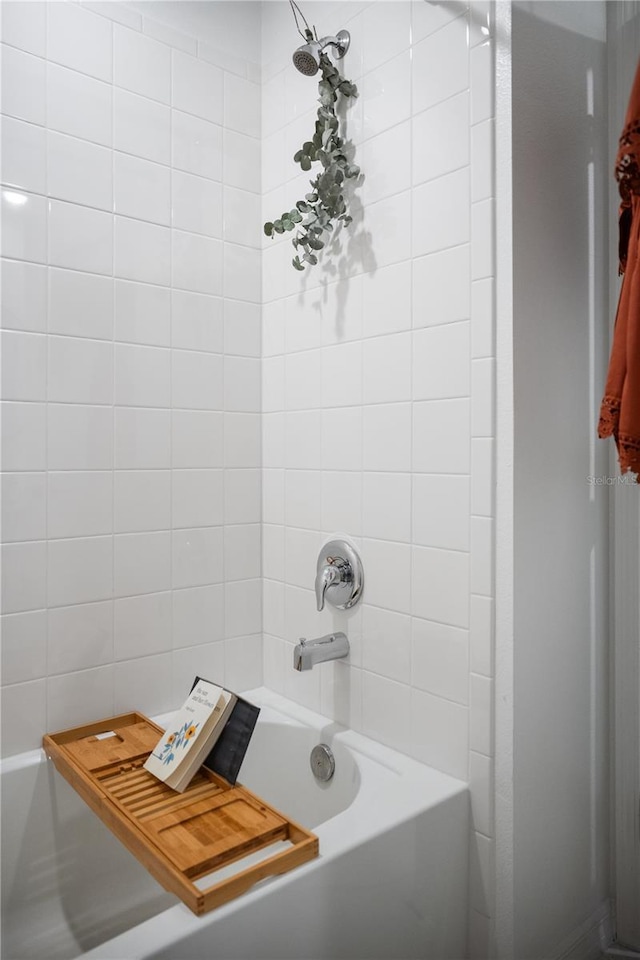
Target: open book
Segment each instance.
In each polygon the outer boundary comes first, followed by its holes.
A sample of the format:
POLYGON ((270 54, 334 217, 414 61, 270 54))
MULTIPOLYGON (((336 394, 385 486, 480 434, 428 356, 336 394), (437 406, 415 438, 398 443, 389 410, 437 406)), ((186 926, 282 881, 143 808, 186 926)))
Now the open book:
POLYGON ((178 792, 183 792, 221 735, 237 701, 236 695, 208 681, 198 678, 189 696, 161 738, 144 765, 147 770, 178 792))

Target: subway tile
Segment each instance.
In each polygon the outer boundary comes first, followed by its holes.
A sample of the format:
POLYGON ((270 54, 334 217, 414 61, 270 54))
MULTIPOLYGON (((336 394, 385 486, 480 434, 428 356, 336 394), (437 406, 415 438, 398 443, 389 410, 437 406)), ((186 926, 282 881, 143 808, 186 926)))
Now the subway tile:
POLYGON ((171 97, 171 51, 166 45, 135 31, 116 24, 113 29, 113 68, 115 85, 149 98, 169 104, 171 97))
POLYGON ((204 642, 196 646, 186 647, 172 651, 172 680, 173 698, 176 705, 180 705, 184 700, 186 691, 190 690, 195 676, 202 675, 215 678, 222 683, 225 676, 225 644, 220 642, 204 642))
MULTIPOLYGON (((260 140, 242 133, 225 128, 224 133, 224 184, 231 186, 260 193, 261 185, 260 179, 257 174, 260 166, 260 140)), ((201 171, 189 169, 193 172, 199 173, 201 171)), ((214 175, 214 179, 220 179, 214 175)))
POLYGON ((117 279, 114 281, 115 297, 114 333, 116 341, 130 342, 160 346, 169 346, 171 341, 171 291, 164 287, 117 279))
POLYGON ((260 633, 262 626, 262 584, 260 579, 246 580, 225 583, 225 631, 227 639, 260 633))
POLYGON ((223 530, 220 526, 201 529, 176 530, 173 534, 172 569, 172 584, 174 588, 197 586, 223 582, 223 530))
POLYGON ((116 277, 166 286, 170 285, 171 247, 171 231, 166 227, 118 216, 115 216, 115 243, 114 272, 116 277))
POLYGON ((285 406, 288 411, 311 409, 319 407, 321 403, 321 352, 317 350, 291 354, 285 358, 285 406))
POLYGON ((167 167, 147 160, 121 153, 115 152, 113 157, 114 173, 114 210, 116 214, 167 226, 171 224, 171 173, 167 167))
POLYGON ((259 359, 226 356, 224 360, 224 403, 226 411, 243 412, 260 412, 261 406, 261 392, 260 363, 259 359))
POLYGON ((223 273, 223 243, 219 240, 173 229, 172 234, 172 260, 171 283, 175 287, 201 293, 218 295, 222 294, 223 273))
POLYGON ((113 654, 115 662, 129 660, 139 657, 147 657, 170 650, 172 646, 171 624, 172 620, 172 596, 169 591, 136 596, 117 598, 114 603, 114 621, 113 654))
POLYGON ((167 410, 159 410, 138 408, 118 407, 115 411, 115 469, 168 469, 171 465, 171 412, 167 410))
POLYGON ((309 436, 312 442, 305 452, 305 457, 314 463, 302 464, 296 464, 300 466, 315 466, 319 468, 320 458, 317 454, 321 436, 321 427, 319 414, 316 410, 297 414, 262 414, 262 422, 263 467, 268 468, 284 467, 286 463, 286 456, 287 434, 289 434, 289 442, 291 446, 291 459, 294 460, 295 442, 297 437, 309 436), (314 460, 314 445, 316 454, 314 460))
POLYGON ((174 470, 172 476, 172 510, 171 517, 173 529, 221 525, 224 521, 224 476, 222 470, 174 470))
POLYGON ((471 589, 474 594, 493 596, 495 579, 494 566, 494 545, 493 541, 494 529, 493 519, 482 517, 471 517, 471 589))
POLYGON ((52 63, 47 63, 46 92, 47 125, 49 129, 107 146, 112 145, 112 117, 113 91, 111 85, 91 78, 52 63))
POLYGON ((261 576, 261 533, 260 524, 254 524, 226 526, 224 533, 225 559, 225 581, 256 579, 261 576))
POLYGON ((265 633, 275 636, 282 636, 284 633, 284 611, 285 607, 284 600, 284 584, 271 580, 265 579, 263 583, 263 616, 265 633))
POLYGON ((412 524, 413 542, 425 546, 456 550, 469 550, 469 478, 464 476, 443 475, 413 475, 412 524))
POLYGON ((411 538, 411 478, 409 474, 389 473, 364 473, 363 478, 362 501, 362 535, 374 539, 409 542, 411 538))
POLYGON ((473 437, 489 437, 493 435, 495 428, 494 424, 495 410, 495 361, 489 357, 485 359, 474 359, 471 363, 471 396, 472 400, 471 415, 471 432, 473 437))
POLYGON ((2 632, 2 686, 22 683, 44 677, 47 671, 47 643, 46 639, 47 615, 45 609, 9 615, 3 615, 0 621, 0 628, 2 632))
MULTIPOLYGON (((437 31, 443 26, 467 11, 469 4, 460 2, 454 6, 446 5, 425 4, 424 0, 412 0, 412 31, 414 44, 437 31)), ((478 5, 478 0, 474 0, 474 7, 478 5)))
POLYGON ((285 472, 285 491, 284 495, 285 513, 285 521, 288 526, 316 530, 320 528, 321 506, 321 478, 320 471, 290 470, 285 472))
POLYGON ((46 607, 47 597, 47 544, 43 541, 13 543, 2 545, 2 577, 1 588, 3 613, 7 614, 39 609, 46 607))
POLYGON ((3 331, 1 338, 1 375, 2 400, 23 401, 46 401, 46 337, 42 334, 17 331, 3 331))
POLYGON ((83 0, 83 7, 115 22, 129 27, 133 29, 140 30, 142 26, 142 16, 134 11, 126 7, 119 4, 115 4, 110 0, 83 0))
POLYGON ((281 357, 263 358, 262 365, 262 410, 266 413, 285 410, 285 359, 281 357))
POLYGON ((260 471, 252 469, 228 469, 225 474, 225 523, 258 523, 261 519, 261 478, 260 471))
POLYGON ((172 536, 169 531, 158 532, 115 535, 113 539, 114 558, 113 562, 115 595, 119 597, 166 591, 171 588, 171 550, 172 536))
POLYGON ((410 753, 417 759, 443 772, 466 781, 468 776, 468 708, 464 706, 414 688, 410 691, 410 753))
POLYGON ((2 520, 2 539, 3 543, 36 540, 46 539, 46 474, 40 473, 7 473, 2 476, 2 500, 1 504, 2 520))
POLYGON ((367 206, 365 213, 366 230, 374 240, 373 252, 377 266, 382 267, 408 259, 411 254, 411 235, 410 231, 412 200, 411 190, 405 190, 404 192, 367 206))
POLYGON ((492 678, 494 672, 494 600, 489 597, 479 596, 472 594, 470 598, 470 668, 473 673, 492 678))
POLYGON ((365 671, 362 677, 362 721, 364 734, 392 748, 399 749, 405 746, 411 725, 409 686, 365 671))
POLYGON ((362 629, 363 633, 362 654, 362 666, 366 670, 407 685, 411 682, 411 620, 409 616, 380 608, 365 605, 362 610, 362 629))
POLYGON ((105 212, 57 200, 50 200, 48 220, 49 226, 49 263, 55 266, 64 267, 92 273, 111 275, 113 268, 113 217, 105 212))
POLYGON ((222 187, 219 183, 176 170, 172 174, 172 226, 177 229, 220 239, 223 233, 223 216, 222 187))
POLYGON ((49 540, 47 546, 47 569, 48 573, 47 592, 48 605, 52 607, 102 600, 111 598, 113 590, 113 538, 109 536, 96 536, 87 538, 49 540))
POLYGON ((399 123, 409 118, 411 109, 411 56, 408 50, 401 53, 365 77, 359 85, 363 104, 363 140, 380 134, 399 123))
POLYGON ((1 266, 2 297, 0 304, 2 328, 39 332, 47 332, 47 270, 45 266, 22 261, 3 260, 1 266))
POLYGON ((494 119, 489 119, 471 126, 471 201, 475 202, 490 198, 495 194, 494 175, 495 162, 494 127, 494 119))
POLYGON ((263 234, 263 228, 261 214, 261 201, 258 195, 249 191, 228 186, 224 187, 224 239, 232 242, 258 248, 260 246, 263 234))
POLYGON ((46 49, 46 2, 33 2, 28 5, 18 0, 9 0, 3 3, 1 10, 1 32, 3 42, 17 48, 40 57, 44 57, 46 49))
POLYGON ((394 335, 366 340, 363 346, 363 403, 368 404, 411 400, 411 333, 402 333, 394 335))
POLYGON ((412 298, 411 285, 412 267, 410 261, 403 261, 377 270, 373 273, 364 275, 362 281, 362 337, 369 337, 400 332, 411 328, 412 298))
POLYGON ((172 404, 175 408, 184 408, 206 410, 223 410, 223 358, 217 355, 200 353, 189 351, 173 350, 171 360, 172 404))
POLYGON ((366 572, 365 600, 383 608, 406 614, 411 613, 411 548, 408 544, 369 539, 363 539, 361 547, 361 555, 364 568, 366 572))
POLYGON ((490 438, 474 438, 471 442, 471 513, 474 515, 490 517, 494 512, 494 492, 495 488, 494 463, 494 441, 490 438))
MULTIPOLYGON (((223 147, 229 132, 224 130, 224 141, 222 126, 181 111, 173 110, 171 131, 172 145, 172 164, 174 168, 197 176, 209 178, 218 181, 222 180, 223 160, 223 147)), ((255 177, 255 166, 252 173, 255 177)), ((224 181, 229 182, 226 176, 224 181)))
POLYGON ((469 879, 470 901, 471 909, 486 917, 495 917, 495 841, 475 831, 470 836, 469 879))
MULTIPOLYGON (((321 428, 322 432, 321 451, 321 460, 322 468, 328 470, 358 470, 362 468, 363 444, 362 436, 363 408, 359 407, 343 408, 322 410, 321 428)), ((289 466, 294 465, 288 461, 289 466)))
POLYGON ((395 4, 387 3, 371 4, 363 11, 362 22, 363 73, 367 73, 408 48, 411 41, 411 6, 407 3, 395 4))
POLYGON ((36 124, 45 125, 46 108, 45 61, 28 53, 3 44, 1 70, 2 89, 0 101, 3 114, 36 124))
POLYGON ((83 10, 78 4, 58 3, 48 8, 47 29, 47 58, 55 62, 104 81, 112 81, 112 25, 110 21, 91 12, 83 10))
POLYGON ((468 396, 470 392, 470 366, 469 323, 464 321, 455 323, 425 328, 414 333, 413 340, 413 397, 417 400, 454 398, 468 396))
POLYGON ((48 611, 48 675, 66 674, 75 671, 88 669, 110 663, 113 657, 113 605, 111 600, 99 602, 55 608, 48 611))
POLYGON ((261 120, 260 111, 261 93, 259 85, 237 76, 228 73, 225 77, 224 92, 224 120, 225 128, 229 128, 235 131, 258 138, 261 133, 261 120))
POLYGON ((110 470, 113 466, 113 412, 110 407, 91 406, 76 404, 58 404, 50 402, 47 407, 48 431, 47 456, 49 470, 110 470))
POLYGON ((3 188, 1 211, 2 226, 1 251, 3 257, 45 263, 47 259, 47 202, 44 197, 3 188))
POLYGON ((43 128, 3 115, 1 122, 1 144, 2 182, 13 189, 41 194, 46 193, 46 134, 43 128))
POLYGON ((112 212, 113 203, 112 152, 102 146, 49 130, 47 134, 47 193, 51 197, 112 212))
POLYGON ((172 702, 174 683, 173 658, 170 651, 120 662, 113 664, 114 684, 114 712, 125 712, 134 708, 134 705, 139 704, 136 708, 152 716, 157 713, 168 703, 172 702))
POLYGON ((279 581, 285 581, 285 526, 264 523, 262 534, 262 565, 263 577, 279 581))
POLYGON ((411 650, 412 680, 413 685, 435 696, 464 705, 468 704, 469 668, 469 644, 468 631, 443 624, 413 617, 411 630, 412 646, 411 650))
POLYGON ((476 124, 492 117, 494 113, 493 53, 492 43, 488 40, 472 48, 470 56, 471 104, 471 123, 476 124))
POLYGON ((172 106, 177 109, 197 116, 205 120, 220 124, 223 120, 223 70, 179 51, 174 50, 172 54, 173 60, 172 87, 172 106))
POLYGON ((413 327, 417 328, 470 319, 470 249, 467 243, 414 260, 413 268, 413 327))
POLYGON ((2 748, 3 756, 8 756, 28 750, 40 749, 42 741, 42 730, 47 729, 54 729, 47 724, 47 697, 45 680, 35 680, 6 686, 2 693, 2 748))
POLYGON ((47 384, 48 399, 53 402, 64 402, 86 404, 111 404, 113 400, 113 348, 112 343, 68 337, 50 336, 49 341, 48 380, 47 384))
POLYGON ((97 339, 110 340, 113 335, 113 279, 107 277, 50 267, 48 273, 49 333, 97 339))
POLYGON ((22 471, 43 470, 47 469, 47 438, 46 405, 38 403, 13 402, 3 402, 0 406, 1 410, 2 426, 1 438, 3 471, 22 471))
POLYGON ((95 721, 96 716, 114 716, 114 691, 113 668, 110 663, 101 666, 48 678, 46 686, 46 697, 47 711, 46 730, 59 730, 95 721))
POLYGON ((172 592, 172 637, 174 650, 224 640, 224 587, 221 583, 200 587, 179 589, 172 592))
POLYGON ((118 88, 114 88, 113 137, 113 145, 118 150, 156 162, 169 164, 171 155, 171 112, 167 106, 118 88))
POLYGON ((471 204, 471 280, 476 280, 491 276, 495 273, 495 203, 492 198, 471 204))
POLYGON ((412 76, 413 100, 413 111, 418 113, 463 91, 469 86, 468 22, 466 16, 457 18, 432 35, 419 42, 413 47, 412 76))
MULTIPOLYGON (((284 524, 285 520, 285 470, 270 468, 262 471, 262 523, 267 524, 284 524)), ((275 632, 265 627, 268 632, 275 632)))
POLYGON ((469 168, 463 168, 459 170, 423 184, 413 189, 412 251, 414 256, 421 256, 469 242, 470 235, 469 188, 469 168))
POLYGON ((453 626, 467 628, 469 624, 469 555, 465 552, 415 546, 412 551, 412 612, 414 616, 453 626))
POLYGON ((469 400, 465 398, 421 402, 413 404, 413 439, 412 456, 413 470, 419 473, 468 474, 470 469, 470 419, 469 400))
POLYGON ((366 172, 363 188, 363 195, 367 204, 392 196, 410 188, 411 184, 411 165, 412 159, 411 144, 412 140, 411 123, 407 120, 366 141, 362 148, 362 170, 366 172))
POLYGON ((113 482, 111 472, 92 471, 88 472, 48 472, 47 504, 47 520, 48 538, 53 539, 61 539, 75 537, 87 537, 111 533, 113 528, 113 482))
POLYGON ((171 475, 169 471, 161 470, 117 470, 114 475, 113 528, 115 533, 130 533, 166 530, 171 528, 171 475))
MULTIPOLYGON (((358 405, 362 404, 362 361, 363 349, 362 344, 358 341, 351 342, 347 341, 336 345, 321 348, 321 400, 323 408, 332 408, 358 405)), ((313 351, 319 355, 320 351, 313 351)))
POLYGON ((493 356, 495 352, 494 305, 494 281, 492 277, 475 281, 471 285, 471 353, 473 359, 493 356))
POLYGON ((414 185, 448 174, 468 165, 470 160, 469 137, 469 92, 465 91, 414 116, 412 122, 412 163, 414 185))
POLYGON ((489 678, 471 673, 469 691, 470 715, 469 719, 470 739, 469 745, 471 749, 486 756, 493 756, 493 681, 489 678))
POLYGON ((258 248, 251 248, 226 241, 224 245, 224 288, 225 296, 232 299, 245 300, 255 303, 261 303, 262 254, 258 248))
POLYGON ((326 532, 342 530, 354 537, 360 536, 362 529, 362 476, 360 472, 331 471, 323 470, 322 475, 322 529, 326 532))
POLYGON ((471 796, 471 808, 473 829, 487 837, 493 837, 495 832, 494 813, 494 795, 493 762, 490 758, 471 750, 469 756, 469 784, 471 796))
POLYGON ((234 355, 257 357, 261 357, 261 305, 240 301, 236 301, 226 298, 224 302, 224 351, 227 356, 234 355))
POLYGON ((223 353, 224 341, 223 308, 227 309, 224 301, 220 298, 178 290, 172 290, 171 297, 172 318, 171 323, 171 346, 180 348, 205 352, 223 353))
POLYGON ((194 38, 188 36, 160 22, 145 16, 142 22, 142 29, 145 34, 168 45, 182 50, 188 53, 196 54, 198 47, 198 41, 194 38))
POLYGON ((367 406, 363 408, 362 433, 363 460, 362 465, 364 470, 387 471, 392 472, 409 471, 411 464, 411 452, 412 412, 410 403, 397 403, 367 406))
POLYGON ((215 412, 196 410, 174 410, 171 414, 171 458, 173 468, 211 468, 222 467, 224 463, 224 415, 220 412, 215 412))
POLYGON ((251 636, 237 636, 232 639, 225 641, 225 681, 232 689, 245 690, 261 686, 263 682, 262 637, 259 632, 251 636))
POLYGON ((122 406, 170 407, 171 403, 171 351, 164 348, 117 343, 115 347, 115 372, 114 381, 115 403, 122 406))

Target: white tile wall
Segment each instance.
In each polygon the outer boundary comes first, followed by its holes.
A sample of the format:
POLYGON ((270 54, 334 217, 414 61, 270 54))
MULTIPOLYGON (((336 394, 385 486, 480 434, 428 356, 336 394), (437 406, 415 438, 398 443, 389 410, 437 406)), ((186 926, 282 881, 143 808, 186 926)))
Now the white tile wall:
MULTIPOLYGON (((227 71, 231 51, 199 57, 197 39, 163 27, 119 4, 32 3, 10 1, 2 5, 2 601, 3 752, 37 747, 44 732, 135 707, 153 713, 179 705, 196 671, 241 689, 261 682, 260 391, 260 174, 259 71, 238 56, 227 71), (225 290, 222 269, 225 243, 230 242, 237 275, 225 290)), ((246 28, 259 34, 260 24, 248 16, 246 28)))
MULTIPOLYGON (((360 100, 348 110, 346 124, 366 179, 354 192, 365 206, 336 247, 336 255, 300 277, 290 269, 288 237, 264 245, 263 322, 263 392, 265 676, 270 686, 470 783, 473 815, 471 896, 473 955, 481 956, 479 940, 492 915, 491 874, 493 867, 493 763, 492 756, 494 436, 494 221, 492 44, 486 33, 491 11, 489 3, 447 4, 378 1, 340 10, 354 41, 344 63, 344 73, 359 81, 360 100), (360 621, 332 611, 331 625, 344 628, 355 646, 348 664, 324 665, 316 677, 291 677, 291 645, 299 635, 322 634, 327 617, 314 611, 313 578, 319 545, 337 532, 350 536, 362 551, 366 583, 360 621), (348 699, 336 692, 339 674, 348 699)), ((295 203, 301 184, 288 158, 313 121, 314 82, 299 78, 288 63, 288 51, 272 44, 288 17, 284 4, 269 4, 263 99, 263 219, 295 203)), ((322 18, 322 6, 311 4, 309 14, 322 18)))

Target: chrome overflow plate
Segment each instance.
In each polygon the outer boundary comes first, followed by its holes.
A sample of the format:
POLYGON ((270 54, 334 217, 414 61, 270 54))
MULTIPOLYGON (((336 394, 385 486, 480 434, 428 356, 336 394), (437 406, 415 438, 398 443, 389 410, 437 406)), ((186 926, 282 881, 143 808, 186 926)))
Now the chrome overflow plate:
POLYGON ((311 769, 316 779, 323 782, 329 781, 333 777, 335 770, 335 761, 333 753, 328 745, 321 743, 313 748, 310 755, 310 763, 311 769))

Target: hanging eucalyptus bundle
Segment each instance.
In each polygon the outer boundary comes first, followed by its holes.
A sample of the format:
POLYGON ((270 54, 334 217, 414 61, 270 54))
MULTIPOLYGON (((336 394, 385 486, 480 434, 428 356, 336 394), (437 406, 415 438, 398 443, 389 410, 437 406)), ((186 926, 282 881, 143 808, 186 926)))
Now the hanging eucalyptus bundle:
MULTIPOLYGON (((304 199, 297 201, 295 208, 282 214, 280 218, 264 224, 264 232, 269 237, 298 229, 291 242, 298 252, 292 259, 293 268, 300 271, 305 269, 304 264, 315 265, 318 261, 318 252, 322 249, 337 223, 347 224, 351 222, 344 191, 345 181, 359 177, 360 168, 347 158, 345 141, 339 136, 339 122, 335 109, 339 94, 346 98, 358 97, 356 85, 343 78, 325 53, 320 53, 321 79, 318 86, 319 105, 313 138, 302 145, 293 158, 303 171, 309 171, 315 162, 321 163, 321 170, 311 183, 311 192, 306 194, 304 199)), ((313 34, 308 29, 307 40, 313 40, 313 34)))

